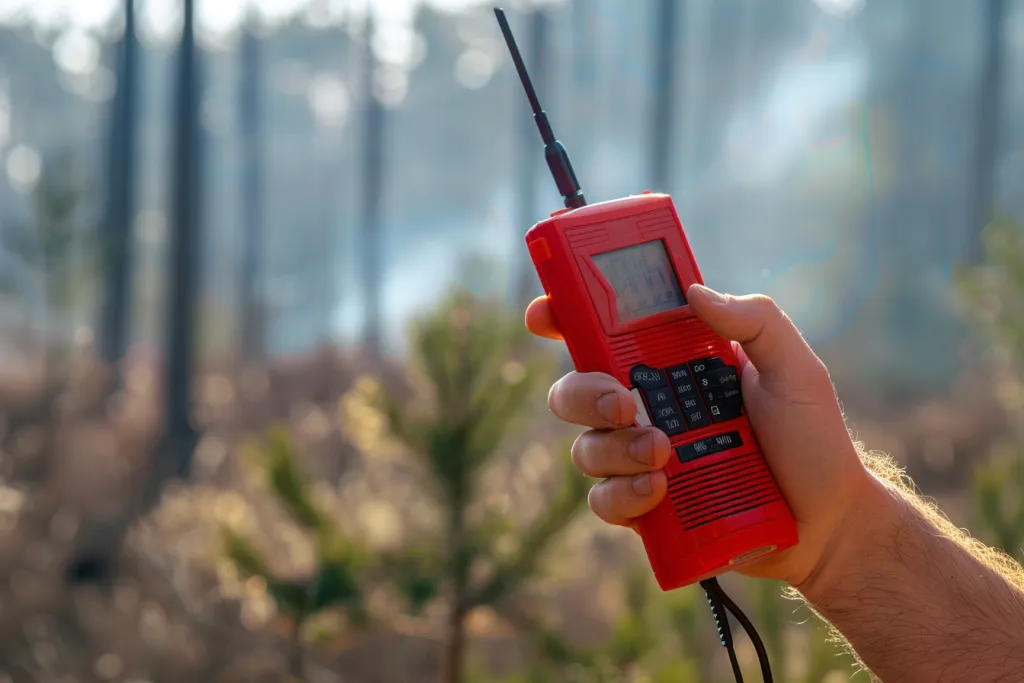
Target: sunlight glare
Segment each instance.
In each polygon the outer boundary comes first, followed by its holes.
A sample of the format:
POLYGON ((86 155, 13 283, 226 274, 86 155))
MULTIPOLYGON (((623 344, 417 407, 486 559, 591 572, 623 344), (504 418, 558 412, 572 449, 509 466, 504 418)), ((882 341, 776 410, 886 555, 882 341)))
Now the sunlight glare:
POLYGON ((315 75, 309 82, 307 93, 307 98, 318 123, 327 127, 333 127, 340 126, 345 120, 349 110, 350 100, 349 93, 342 79, 330 72, 322 72, 315 75))
POLYGON ((183 19, 181 7, 176 0, 148 0, 140 6, 138 31, 140 38, 144 43, 152 45, 161 45, 166 44, 177 39, 180 34, 183 19))
POLYGON ((19 193, 26 194, 32 191, 40 177, 42 169, 42 160, 40 154, 35 148, 25 145, 20 145, 11 150, 7 158, 6 169, 9 180, 13 188, 19 193))
POLYGON ((455 72, 457 80, 465 87, 469 89, 478 89, 487 85, 495 71, 495 64, 489 55, 476 49, 469 49, 462 53, 455 63, 455 72))
POLYGON ((862 10, 866 0, 814 0, 819 8, 824 12, 831 15, 848 18, 854 16, 862 10))
MULTIPOLYGON (((196 12, 203 30, 220 35, 233 30, 251 4, 266 23, 278 23, 303 12, 317 24, 337 19, 349 12, 361 16, 368 4, 372 6, 382 26, 410 26, 418 4, 428 4, 444 11, 452 11, 476 4, 481 4, 481 0, 373 0, 271 0, 196 0, 196 12)), ((122 0, 1 0, 0 5, 0 24, 18 21, 27 16, 31 23, 48 28, 74 26, 79 28, 97 30, 109 25, 121 11, 122 0)), ((156 42, 171 39, 180 31, 181 0, 136 0, 141 21, 140 27, 147 37, 156 42)))
POLYGON ((396 108, 404 101, 408 88, 408 75, 404 70, 393 66, 383 66, 377 69, 375 86, 376 96, 386 108, 396 108))
POLYGON ((100 63, 101 55, 101 49, 98 41, 87 32, 77 27, 64 32, 56 41, 53 46, 53 54, 54 60, 61 69, 70 74, 87 76, 93 73, 100 63))

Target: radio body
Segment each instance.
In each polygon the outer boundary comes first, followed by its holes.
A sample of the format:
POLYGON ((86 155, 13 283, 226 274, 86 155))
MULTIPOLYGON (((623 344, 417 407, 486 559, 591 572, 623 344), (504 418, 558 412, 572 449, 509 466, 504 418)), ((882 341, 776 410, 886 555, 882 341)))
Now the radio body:
POLYGON ((639 529, 652 568, 662 590, 669 590, 710 578, 797 543, 796 523, 761 453, 743 407, 739 367, 731 343, 714 334, 689 308, 684 295, 691 284, 704 283, 670 195, 648 193, 559 211, 530 229, 525 242, 577 372, 606 372, 631 390, 637 403, 636 426, 653 425, 669 435, 674 454, 665 468, 669 494, 654 510, 639 519, 639 529))

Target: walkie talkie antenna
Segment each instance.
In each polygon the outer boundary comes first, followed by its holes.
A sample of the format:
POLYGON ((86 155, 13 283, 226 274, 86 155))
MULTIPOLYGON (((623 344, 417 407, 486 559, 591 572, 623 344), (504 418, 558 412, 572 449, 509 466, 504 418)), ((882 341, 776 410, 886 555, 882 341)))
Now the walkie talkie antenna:
POLYGON ((566 150, 562 143, 556 139, 546 114, 541 106, 536 92, 525 65, 503 9, 494 7, 494 12, 528 98, 538 128, 544 143, 544 153, 546 161, 566 207, 570 209, 586 206, 586 200, 576 176, 566 150))

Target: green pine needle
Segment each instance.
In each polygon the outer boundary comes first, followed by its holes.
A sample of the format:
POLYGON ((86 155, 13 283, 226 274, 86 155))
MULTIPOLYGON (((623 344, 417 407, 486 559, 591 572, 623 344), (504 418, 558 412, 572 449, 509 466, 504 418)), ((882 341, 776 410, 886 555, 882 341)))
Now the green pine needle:
POLYGON ((324 517, 316 508, 309 497, 309 484, 299 470, 293 439, 284 428, 277 427, 268 430, 264 455, 264 460, 271 489, 284 506, 301 526, 314 530, 321 530, 325 524, 324 517))
POLYGON ((265 562, 253 544, 248 540, 228 530, 222 530, 222 536, 226 554, 236 566, 241 574, 248 576, 255 576, 267 578, 267 572, 265 562))

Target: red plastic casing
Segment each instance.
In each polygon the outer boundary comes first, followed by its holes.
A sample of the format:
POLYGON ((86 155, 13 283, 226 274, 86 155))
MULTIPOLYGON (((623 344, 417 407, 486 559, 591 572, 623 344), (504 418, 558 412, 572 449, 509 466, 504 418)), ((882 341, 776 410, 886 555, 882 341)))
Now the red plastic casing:
MULTIPOLYGON (((641 363, 660 369, 708 357, 719 357, 728 365, 739 365, 731 343, 713 333, 686 305, 626 322, 618 321, 614 291, 591 260, 594 255, 654 240, 663 241, 684 294, 692 283, 704 284, 670 195, 648 193, 556 212, 529 230, 526 237, 528 249, 577 372, 606 372, 631 389, 630 369, 641 363)), ((671 438, 673 454, 665 468, 670 492, 654 510, 639 519, 639 530, 659 587, 667 591, 733 570, 755 559, 794 546, 798 541, 795 521, 761 453, 744 410, 742 417, 684 432, 671 438), (686 462, 674 456, 677 446, 738 430, 744 445, 686 462)))

